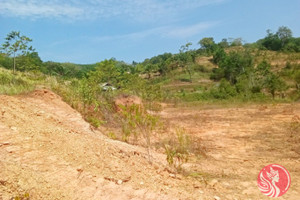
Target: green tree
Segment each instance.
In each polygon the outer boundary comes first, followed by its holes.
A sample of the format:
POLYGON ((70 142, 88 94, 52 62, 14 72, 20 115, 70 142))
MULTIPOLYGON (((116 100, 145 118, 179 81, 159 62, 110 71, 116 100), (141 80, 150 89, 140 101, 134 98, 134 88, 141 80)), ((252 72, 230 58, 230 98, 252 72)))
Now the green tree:
POLYGON ((18 62, 16 63, 16 67, 21 71, 29 71, 40 70, 41 67, 43 62, 42 61, 39 56, 37 52, 34 52, 30 53, 25 54, 27 55, 22 55, 18 57, 18 62))
POLYGON ((289 30, 289 28, 285 26, 281 26, 280 28, 279 26, 277 33, 276 33, 278 37, 281 41, 281 45, 283 48, 290 38, 292 38, 292 32, 290 28, 289 30))
POLYGON ((243 42, 242 38, 230 38, 231 42, 230 40, 230 46, 242 46, 243 42))
POLYGON ((116 87, 118 83, 118 79, 121 74, 116 66, 117 62, 115 60, 111 59, 109 60, 105 60, 97 64, 96 70, 89 73, 89 78, 92 82, 97 84, 106 82, 112 84, 116 87))
POLYGON ((267 30, 267 35, 266 37, 262 39, 257 41, 258 45, 262 47, 264 49, 272 50, 275 51, 279 51, 282 47, 281 41, 278 36, 278 35, 271 32, 271 30, 267 30))
POLYGON ((271 64, 266 61, 261 61, 263 62, 259 63, 255 71, 256 71, 256 75, 255 80, 257 84, 255 85, 258 85, 268 90, 274 99, 277 91, 281 91, 285 89, 286 87, 286 85, 284 81, 277 75, 273 72, 271 70, 271 64))
POLYGON ((225 59, 227 55, 226 54, 226 53, 223 48, 218 47, 213 53, 213 61, 215 64, 219 64, 219 62, 225 59))
POLYGON ((226 48, 229 47, 229 44, 226 38, 222 39, 222 41, 218 43, 218 46, 222 48, 226 48))
POLYGON ((11 60, 12 62, 11 58, 9 58, 6 54, 2 53, 0 53, 0 66, 8 69, 11 68, 11 60))
POLYGON ((265 84, 267 89, 268 89, 272 96, 274 100, 276 92, 277 91, 281 91, 286 87, 285 82, 282 81, 279 76, 273 73, 270 73, 266 78, 265 84))
POLYGON ((206 37, 202 39, 197 43, 201 46, 201 48, 206 50, 206 52, 210 54, 211 53, 213 52, 216 46, 216 45, 213 38, 211 37, 206 37))
POLYGON ((237 81, 237 77, 241 75, 242 74, 246 73, 249 68, 253 68, 253 58, 249 52, 245 51, 243 52, 231 52, 226 56, 219 62, 219 66, 224 72, 224 78, 226 78, 231 84, 235 84, 237 81))
POLYGON ((289 28, 285 26, 281 26, 281 28, 280 26, 275 34, 270 31, 272 30, 267 30, 267 36, 264 38, 256 42, 259 46, 269 50, 277 51, 281 50, 292 51, 296 51, 299 49, 299 45, 297 44, 298 40, 292 37, 292 32, 289 28))
POLYGON ((32 47, 27 44, 33 40, 25 36, 21 36, 20 33, 21 32, 13 31, 10 33, 9 33, 5 39, 6 40, 4 44, 3 43, 2 48, 6 53, 6 54, 10 56, 12 55, 13 57, 13 71, 15 74, 16 66, 16 56, 23 55, 25 55, 31 52, 34 52, 34 50, 32 47))
POLYGON ((194 54, 190 49, 189 51, 189 47, 193 44, 190 42, 186 44, 181 46, 179 55, 180 57, 180 59, 183 63, 183 65, 181 66, 185 67, 186 72, 188 72, 190 79, 191 83, 192 81, 192 63, 194 60, 195 55, 194 54))

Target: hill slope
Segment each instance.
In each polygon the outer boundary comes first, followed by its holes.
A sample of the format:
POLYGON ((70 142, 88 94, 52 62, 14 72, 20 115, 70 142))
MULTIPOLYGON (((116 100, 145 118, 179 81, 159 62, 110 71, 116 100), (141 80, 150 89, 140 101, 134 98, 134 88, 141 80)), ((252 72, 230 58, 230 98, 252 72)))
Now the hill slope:
POLYGON ((0 199, 9 199, 26 193, 30 193, 30 199, 146 199, 162 199, 193 198, 193 185, 189 185, 171 176, 165 166, 165 156, 157 154, 153 154, 155 162, 151 165, 147 161, 147 157, 144 149, 108 139, 98 132, 93 132, 88 124, 82 119, 81 115, 61 100, 59 96, 47 90, 38 90, 34 92, 20 97, 0 95, 0 193, 0 199))
POLYGON ((5 200, 28 193, 31 200, 40 199, 147 199, 200 199, 204 200, 219 199, 269 199, 257 189, 256 181, 259 170, 268 164, 277 163, 284 165, 290 172, 292 179, 291 189, 281 198, 294 200, 299 199, 300 172, 299 168, 299 121, 300 103, 286 104, 253 105, 235 106, 227 108, 210 107, 167 107, 160 113, 161 117, 168 121, 172 127, 183 127, 192 135, 200 138, 207 151, 207 158, 193 158, 183 166, 191 174, 187 176, 173 174, 167 165, 165 155, 153 152, 152 165, 148 161, 145 149, 140 147, 108 139, 101 132, 91 129, 89 124, 83 120, 81 115, 64 102, 52 91, 41 89, 25 95, 13 96, 0 95, 0 200, 5 200), (293 128, 293 124, 298 126, 293 128))

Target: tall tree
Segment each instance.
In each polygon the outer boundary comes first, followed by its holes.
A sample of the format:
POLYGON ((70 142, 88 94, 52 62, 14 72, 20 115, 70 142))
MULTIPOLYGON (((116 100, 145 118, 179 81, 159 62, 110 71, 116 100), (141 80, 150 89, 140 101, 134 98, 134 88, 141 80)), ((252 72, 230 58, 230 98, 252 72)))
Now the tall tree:
POLYGON ((290 28, 289 30, 289 28, 285 26, 281 26, 280 28, 279 26, 277 33, 276 33, 281 41, 282 48, 283 46, 284 48, 284 46, 291 37, 292 39, 292 32, 290 28))
POLYGON ((191 66, 194 59, 194 55, 193 55, 194 53, 190 50, 189 49, 189 48, 192 44, 193 43, 189 42, 186 44, 181 46, 179 50, 180 54, 179 52, 180 59, 183 63, 183 65, 181 66, 185 67, 185 68, 188 73, 190 78, 190 82, 192 82, 192 66, 191 66))
POLYGON ((2 45, 2 49, 5 51, 8 56, 13 56, 13 71, 15 74, 16 66, 16 56, 25 55, 31 52, 34 52, 34 50, 32 47, 27 44, 33 40, 29 38, 23 35, 24 36, 21 36, 19 31, 13 31, 9 33, 5 39, 5 43, 2 45))
POLYGON ((201 46, 201 48, 206 50, 207 53, 212 53, 214 50, 216 46, 216 45, 213 38, 211 37, 206 37, 202 39, 197 43, 201 46))

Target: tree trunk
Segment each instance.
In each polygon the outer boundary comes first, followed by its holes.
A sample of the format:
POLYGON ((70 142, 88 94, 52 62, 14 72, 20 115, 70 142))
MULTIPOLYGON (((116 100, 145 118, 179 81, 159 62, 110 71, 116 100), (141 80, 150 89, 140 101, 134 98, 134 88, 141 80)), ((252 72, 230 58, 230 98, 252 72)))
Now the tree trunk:
POLYGON ((14 52, 13 65, 13 74, 15 74, 15 69, 16 63, 15 58, 15 54, 14 52))

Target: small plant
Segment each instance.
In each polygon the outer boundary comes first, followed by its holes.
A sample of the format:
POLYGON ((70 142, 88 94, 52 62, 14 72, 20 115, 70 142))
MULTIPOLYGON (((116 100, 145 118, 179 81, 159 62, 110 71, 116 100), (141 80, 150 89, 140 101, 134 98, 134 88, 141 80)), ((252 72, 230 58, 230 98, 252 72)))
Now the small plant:
POLYGON ((300 119, 299 117, 295 115, 292 120, 292 121, 289 126, 289 130, 290 138, 295 138, 299 137, 300 140, 300 119))
POLYGON ((13 197, 9 200, 30 200, 30 196, 29 193, 25 192, 27 193, 22 194, 24 195, 19 195, 15 197, 13 197))
POLYGON ((102 126, 103 122, 97 118, 90 116, 88 118, 87 116, 87 121, 93 126, 96 128, 100 127, 101 124, 102 126))
POLYGON ((180 128, 177 128, 176 131, 176 140, 171 140, 164 146, 166 155, 167 155, 167 158, 166 158, 169 165, 174 167, 178 170, 180 170, 182 169, 182 165, 187 162, 189 157, 190 151, 189 152, 191 142, 190 139, 190 137, 186 134, 184 129, 180 128))
POLYGON ((300 117, 296 115, 295 115, 292 120, 292 121, 289 125, 288 130, 289 136, 289 140, 291 147, 293 151, 300 155, 300 149, 299 145, 300 141, 300 117))
POLYGON ((109 138, 113 139, 114 140, 118 139, 117 138, 116 134, 113 132, 108 132, 108 134, 107 134, 109 138))
POLYGON ((123 126, 122 124, 123 140, 127 142, 128 142, 131 135, 133 134, 134 136, 135 141, 138 141, 137 140, 140 135, 141 134, 145 140, 147 148, 148 159, 150 163, 151 161, 150 149, 151 145, 151 136, 158 122, 158 117, 148 114, 141 106, 133 104, 134 105, 132 105, 128 107, 122 106, 120 105, 122 112, 121 113, 123 126))

